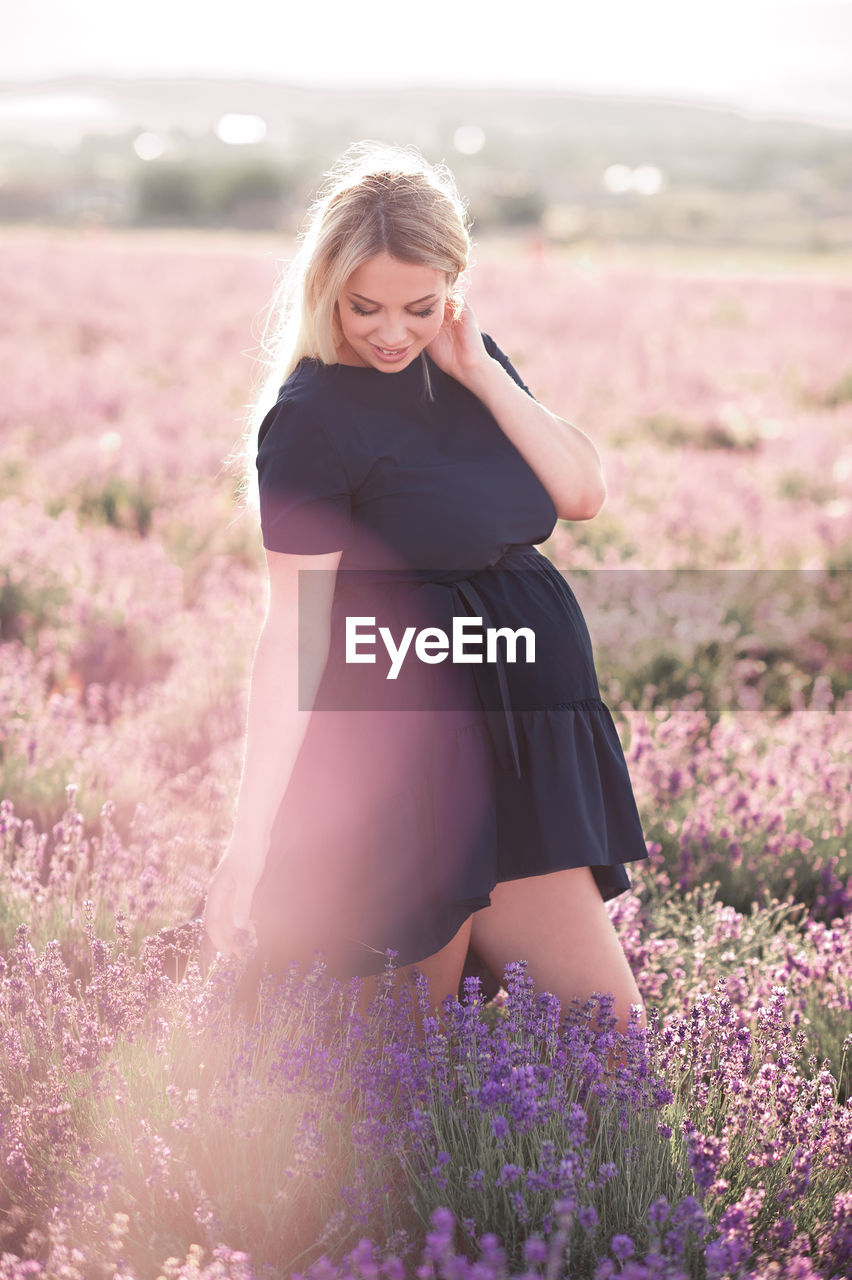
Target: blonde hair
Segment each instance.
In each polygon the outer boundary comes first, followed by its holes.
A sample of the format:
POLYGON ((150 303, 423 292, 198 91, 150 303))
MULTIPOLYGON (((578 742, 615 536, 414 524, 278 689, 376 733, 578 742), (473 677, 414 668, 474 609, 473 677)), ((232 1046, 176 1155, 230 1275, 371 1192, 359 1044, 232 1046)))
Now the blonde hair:
MULTIPOLYGON (((368 141, 351 145, 325 176, 327 180, 312 203, 295 257, 286 264, 272 300, 260 358, 267 369, 250 410, 242 448, 245 472, 243 491, 248 497, 253 488, 256 433, 262 419, 275 402, 279 388, 303 358, 312 358, 329 365, 339 362, 335 343, 340 336, 337 299, 351 273, 382 251, 403 262, 427 266, 445 272, 455 315, 460 313, 471 248, 468 214, 449 169, 443 164, 430 164, 414 146, 399 147, 368 141)), ((421 353, 426 393, 431 396, 428 366, 421 353)))

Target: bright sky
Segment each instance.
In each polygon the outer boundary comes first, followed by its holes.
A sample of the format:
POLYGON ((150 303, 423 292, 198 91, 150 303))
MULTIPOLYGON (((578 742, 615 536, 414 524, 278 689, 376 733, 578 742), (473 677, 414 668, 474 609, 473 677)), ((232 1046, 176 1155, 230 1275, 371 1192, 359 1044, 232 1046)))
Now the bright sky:
POLYGON ((207 75, 256 78, 317 87, 395 86, 399 85, 508 86, 653 94, 725 101, 759 110, 783 110, 783 100, 804 98, 828 113, 842 99, 852 105, 852 0, 565 0, 432 0, 427 4, 326 0, 240 0, 227 5, 211 0, 74 0, 30 0, 8 7, 0 56, 0 80, 23 81, 59 75, 207 75))

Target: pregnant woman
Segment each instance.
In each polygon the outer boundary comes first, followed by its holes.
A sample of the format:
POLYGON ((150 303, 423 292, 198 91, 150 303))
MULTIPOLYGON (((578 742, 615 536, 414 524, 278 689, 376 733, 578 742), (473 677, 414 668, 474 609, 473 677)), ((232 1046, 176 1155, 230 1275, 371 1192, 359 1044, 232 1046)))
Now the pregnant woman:
POLYGON ((471 247, 465 210, 447 169, 430 165, 413 150, 358 144, 337 163, 317 200, 281 292, 272 391, 259 401, 256 463, 261 525, 269 578, 269 604, 253 663, 244 764, 232 837, 208 887, 204 923, 211 945, 226 955, 243 955, 246 933, 254 934, 256 964, 281 969, 323 950, 332 973, 363 976, 362 1009, 368 1005, 391 948, 400 982, 424 974, 433 1007, 458 990, 464 972, 502 973, 507 962, 524 960, 537 989, 553 992, 562 1002, 610 991, 621 1030, 641 997, 604 903, 631 886, 624 866, 648 855, 618 732, 600 694, 587 627, 569 583, 538 549, 558 520, 591 520, 606 497, 598 454, 587 434, 539 404, 495 341, 480 330, 462 291, 471 247))

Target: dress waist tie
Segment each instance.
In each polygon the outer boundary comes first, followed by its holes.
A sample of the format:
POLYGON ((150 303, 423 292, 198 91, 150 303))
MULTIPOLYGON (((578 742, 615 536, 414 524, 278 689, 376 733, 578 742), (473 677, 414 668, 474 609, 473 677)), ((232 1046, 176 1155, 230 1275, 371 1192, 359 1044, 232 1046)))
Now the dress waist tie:
MULTIPOLYGON (((499 644, 495 644, 495 652, 497 677, 502 707, 502 712, 489 709, 485 682, 485 664, 473 664, 475 683, 496 752, 502 766, 508 769, 513 762, 516 777, 521 778, 519 749, 504 664, 499 644)), ((471 616, 481 617, 484 627, 493 627, 494 623, 480 595, 469 580, 461 579, 448 585, 461 596, 463 602, 470 606, 471 616)))
MULTIPOLYGON (((504 769, 513 768, 516 778, 521 778, 520 754, 503 658, 498 644, 495 651, 496 672, 502 709, 496 712, 489 705, 489 679, 485 663, 473 664, 473 678, 479 700, 499 762, 504 769)), ((481 596, 468 578, 461 577, 448 581, 444 578, 420 578, 418 571, 395 570, 348 569, 338 572, 336 589, 341 593, 370 583, 399 582, 428 590, 437 587, 450 589, 461 611, 480 618, 484 627, 496 627, 481 596)), ((525 557, 534 549, 527 544, 507 547, 497 566, 512 557, 525 557)))

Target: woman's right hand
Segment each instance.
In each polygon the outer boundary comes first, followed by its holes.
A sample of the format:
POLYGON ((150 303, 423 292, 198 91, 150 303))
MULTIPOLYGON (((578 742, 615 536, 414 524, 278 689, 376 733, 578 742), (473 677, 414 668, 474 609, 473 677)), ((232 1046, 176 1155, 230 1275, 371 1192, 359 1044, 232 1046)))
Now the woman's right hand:
POLYGON ((243 960, 256 945, 256 935, 250 913, 254 892, 263 870, 263 862, 248 862, 229 848, 216 868, 208 887, 203 919, 204 928, 214 951, 243 960))

